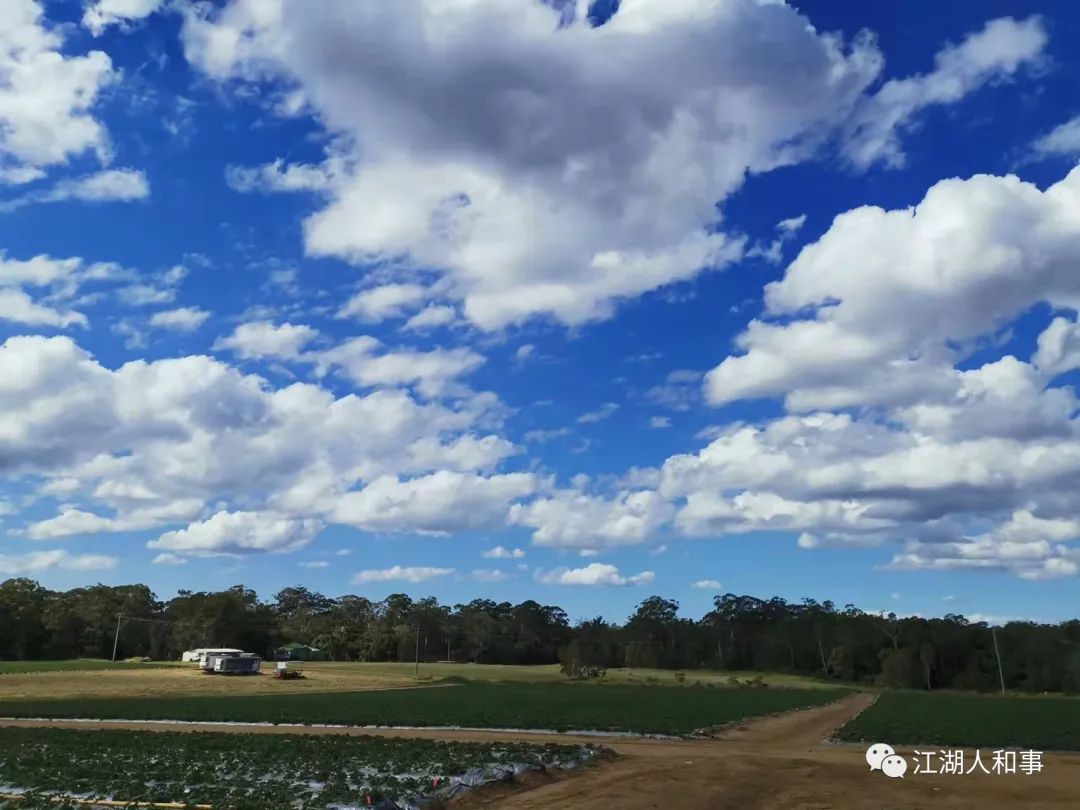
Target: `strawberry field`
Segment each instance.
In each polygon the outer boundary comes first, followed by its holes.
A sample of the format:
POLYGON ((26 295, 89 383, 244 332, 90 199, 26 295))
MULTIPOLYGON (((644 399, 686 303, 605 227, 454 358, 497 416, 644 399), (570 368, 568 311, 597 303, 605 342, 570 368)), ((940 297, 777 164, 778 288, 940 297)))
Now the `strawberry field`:
POLYGON ((1025 747, 1041 750, 1080 750, 1080 699, 1065 697, 1032 697, 985 695, 956 693, 884 692, 874 704, 840 729, 837 736, 842 740, 857 742, 886 742, 890 744, 929 744, 963 746, 1025 747))
POLYGON ((0 732, 0 794, 21 798, 0 799, 0 808, 63 808, 57 797, 206 805, 216 808, 247 808, 420 807, 457 794, 468 784, 490 781, 509 781, 522 773, 581 766, 599 755, 601 748, 517 743, 463 743, 369 737, 60 730, 7 728, 0 732))

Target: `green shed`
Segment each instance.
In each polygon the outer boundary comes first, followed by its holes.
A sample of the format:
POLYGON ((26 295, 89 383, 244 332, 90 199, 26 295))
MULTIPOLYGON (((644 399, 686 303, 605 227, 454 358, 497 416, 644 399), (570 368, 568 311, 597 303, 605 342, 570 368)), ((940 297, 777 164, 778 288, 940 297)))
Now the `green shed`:
POLYGON ((275 657, 279 660, 314 661, 326 660, 327 657, 324 651, 299 643, 288 643, 277 648, 275 652, 275 657))

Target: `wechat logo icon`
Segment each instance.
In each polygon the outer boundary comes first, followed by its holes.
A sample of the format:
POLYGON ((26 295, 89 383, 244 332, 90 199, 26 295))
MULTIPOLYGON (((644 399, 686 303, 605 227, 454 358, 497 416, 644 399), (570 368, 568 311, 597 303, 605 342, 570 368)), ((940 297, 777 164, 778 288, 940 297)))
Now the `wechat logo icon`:
POLYGON ((907 768, 907 762, 905 758, 896 754, 892 747, 883 743, 875 743, 866 750, 865 758, 871 770, 880 770, 887 776, 891 778, 903 778, 907 768))

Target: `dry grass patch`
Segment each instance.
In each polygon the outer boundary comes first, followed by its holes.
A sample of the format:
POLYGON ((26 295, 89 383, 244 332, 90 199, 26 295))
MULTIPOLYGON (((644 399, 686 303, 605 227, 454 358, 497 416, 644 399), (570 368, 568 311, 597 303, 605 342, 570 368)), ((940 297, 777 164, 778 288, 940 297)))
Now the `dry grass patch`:
POLYGON ((189 668, 52 672, 5 675, 0 681, 0 700, 25 700, 79 698, 163 697, 180 697, 206 695, 258 695, 362 691, 417 685, 411 674, 375 672, 355 667, 306 667, 304 680, 280 681, 267 672, 256 676, 228 676, 203 674, 193 666, 189 668))

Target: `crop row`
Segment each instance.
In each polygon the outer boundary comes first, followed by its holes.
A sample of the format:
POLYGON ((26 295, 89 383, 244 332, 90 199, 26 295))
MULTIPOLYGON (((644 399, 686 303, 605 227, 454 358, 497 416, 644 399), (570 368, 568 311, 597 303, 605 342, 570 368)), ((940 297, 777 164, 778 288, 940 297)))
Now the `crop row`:
POLYGON ((216 808, 324 808, 330 804, 366 805, 370 801, 430 795, 473 769, 515 765, 548 768, 566 767, 592 757, 596 751, 575 746, 514 743, 466 743, 369 737, 251 734, 175 733, 41 729, 4 729, 0 736, 0 793, 27 790, 32 796, 18 805, 50 804, 48 794, 128 801, 209 804, 216 808))
POLYGON ((100 699, 0 700, 0 716, 37 717, 152 719, 397 726, 442 726, 568 730, 593 730, 683 735, 705 726, 718 725, 749 717, 828 703, 845 694, 844 690, 814 689, 748 690, 616 685, 599 688, 568 684, 511 684, 471 683, 463 685, 396 691, 245 696, 204 696, 100 699))
POLYGON ((962 746, 1022 747, 1040 750, 1080 750, 1080 699, 1063 697, 1031 697, 978 695, 954 693, 886 692, 870 707, 840 729, 837 736, 842 740, 864 742, 884 742, 890 744, 928 744, 962 746))

